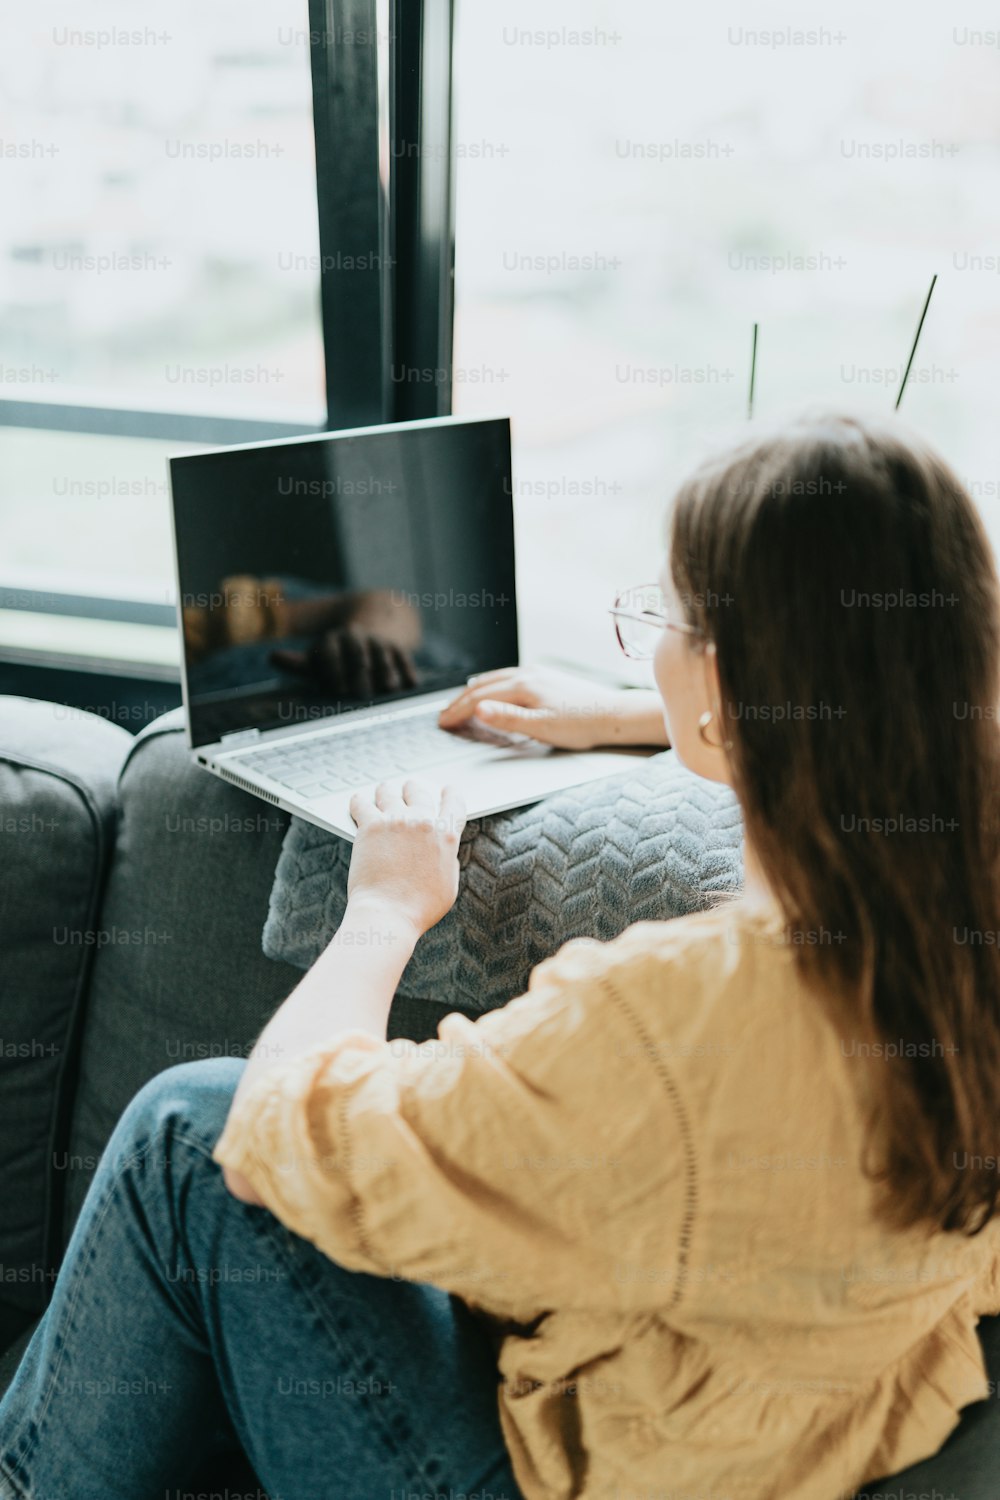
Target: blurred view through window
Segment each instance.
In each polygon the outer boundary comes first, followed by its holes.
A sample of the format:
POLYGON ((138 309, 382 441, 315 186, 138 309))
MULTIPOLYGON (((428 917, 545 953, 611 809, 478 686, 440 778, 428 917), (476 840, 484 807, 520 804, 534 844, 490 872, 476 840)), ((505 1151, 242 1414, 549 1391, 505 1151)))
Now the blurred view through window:
MULTIPOLYGON (((656 575, 664 505, 677 478, 710 445, 744 425, 752 322, 760 321, 759 420, 806 401, 890 411, 930 275, 940 276, 903 414, 942 448, 971 486, 995 537, 1000 536, 1000 475, 993 408, 1000 385, 1000 200, 996 192, 1000 130, 1000 50, 996 14, 982 3, 946 9, 737 5, 734 0, 686 9, 652 0, 459 0, 456 61, 457 266, 454 410, 513 414, 522 631, 525 650, 621 670, 604 610, 616 589, 656 575)), ((98 0, 71 6, 44 0, 9 12, 0 64, 3 213, 0 243, 1 396, 11 399, 323 422, 315 187, 306 4, 180 0, 168 9, 98 0)), ((5 579, 162 600, 171 589, 163 457, 179 443, 6 428, 0 434, 0 552, 5 579)))
MULTIPOLYGON (((58 4, 35 0, 7 11, 0 60, 0 138, 3 212, 0 221, 0 395, 10 400, 323 423, 325 412, 318 288, 318 238, 306 2, 179 0, 167 7, 105 0, 58 4)), ((183 443, 7 428, 0 429, 0 557, 4 582, 162 600, 172 591, 164 457, 183 443)))
POLYGON ((457 212, 456 411, 510 410, 514 420, 522 630, 527 649, 618 668, 604 610, 618 586, 647 581, 659 566, 662 516, 672 485, 708 446, 745 424, 752 323, 761 322, 757 406, 761 421, 805 401, 890 411, 932 272, 940 277, 903 407, 903 416, 941 446, 981 502, 994 538, 1000 537, 1000 489, 996 413, 1000 382, 1000 37, 995 6, 875 7, 849 0, 835 7, 718 3, 689 7, 639 0, 509 0, 497 7, 465 2, 460 9, 457 62, 457 212))

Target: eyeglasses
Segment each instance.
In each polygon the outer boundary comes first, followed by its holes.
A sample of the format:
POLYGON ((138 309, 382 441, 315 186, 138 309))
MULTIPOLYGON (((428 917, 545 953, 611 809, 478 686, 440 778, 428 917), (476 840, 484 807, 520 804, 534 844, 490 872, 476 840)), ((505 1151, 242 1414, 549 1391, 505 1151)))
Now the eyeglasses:
POLYGON ((646 584, 624 591, 617 596, 609 612, 614 620, 618 642, 624 654, 632 660, 647 660, 653 658, 662 630, 667 629, 690 635, 700 636, 704 633, 695 626, 669 618, 662 589, 656 584, 646 584))

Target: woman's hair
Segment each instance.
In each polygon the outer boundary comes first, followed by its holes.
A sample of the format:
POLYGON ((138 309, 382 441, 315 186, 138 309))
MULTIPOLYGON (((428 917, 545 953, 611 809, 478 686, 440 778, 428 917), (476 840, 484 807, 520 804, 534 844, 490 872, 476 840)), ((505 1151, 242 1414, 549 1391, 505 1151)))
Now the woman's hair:
POLYGON ((847 1054, 871 1058, 872 1151, 865 1168, 884 1187, 882 1210, 896 1224, 978 1232, 997 1211, 1000 1186, 1000 729, 997 722, 1000 656, 997 577, 984 529, 963 484, 924 443, 893 424, 822 414, 801 418, 771 437, 756 437, 699 469, 676 496, 671 527, 671 575, 689 620, 715 645, 721 690, 719 717, 750 841, 784 913, 801 972, 827 997, 847 1054))

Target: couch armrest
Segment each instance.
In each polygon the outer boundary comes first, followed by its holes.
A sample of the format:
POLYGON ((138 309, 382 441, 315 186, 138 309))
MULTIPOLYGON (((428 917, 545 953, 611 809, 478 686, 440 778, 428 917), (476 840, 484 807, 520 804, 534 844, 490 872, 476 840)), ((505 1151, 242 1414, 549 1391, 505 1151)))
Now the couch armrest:
POLYGON ((56 704, 0 696, 0 1132, 0 1300, 25 1312, 44 1308, 59 1254, 59 1155, 66 1150, 76 1054, 92 956, 95 951, 102 890, 115 830, 117 776, 133 739, 125 730, 93 715, 56 704))

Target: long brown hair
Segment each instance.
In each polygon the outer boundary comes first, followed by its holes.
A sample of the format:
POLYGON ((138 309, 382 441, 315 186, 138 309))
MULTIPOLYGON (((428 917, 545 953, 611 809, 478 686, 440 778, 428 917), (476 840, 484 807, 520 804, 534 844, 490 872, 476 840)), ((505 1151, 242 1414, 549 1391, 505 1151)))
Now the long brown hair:
POLYGON ((715 645, 721 688, 720 718, 749 839, 783 911, 803 975, 827 997, 842 1032, 867 1056, 893 1059, 873 1071, 870 1174, 883 1185, 883 1212, 900 1226, 927 1224, 974 1234, 999 1210, 1000 1166, 1000 625, 997 576, 983 526, 961 481, 922 441, 893 424, 820 414, 799 419, 775 436, 756 438, 700 468, 675 497, 671 531, 671 574, 690 621, 715 645))

